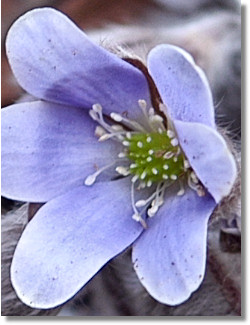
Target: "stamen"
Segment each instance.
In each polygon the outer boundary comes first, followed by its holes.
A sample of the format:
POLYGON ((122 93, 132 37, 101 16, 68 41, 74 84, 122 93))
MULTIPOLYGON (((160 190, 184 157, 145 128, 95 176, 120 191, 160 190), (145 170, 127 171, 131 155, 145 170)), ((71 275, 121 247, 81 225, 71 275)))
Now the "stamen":
POLYGON ((126 140, 125 140, 121 143, 125 146, 130 146, 130 142, 126 140))
POLYGON ((110 164, 105 166, 99 169, 94 173, 86 177, 85 181, 84 182, 85 185, 87 186, 91 186, 96 180, 97 176, 98 176, 104 171, 107 169, 108 169, 113 166, 117 163, 117 160, 115 160, 110 164))
POLYGON ((118 154, 118 157, 121 158, 125 158, 127 156, 125 152, 122 152, 118 154))
POLYGON ((175 133, 171 130, 167 130, 167 134, 170 139, 175 137, 175 133))
POLYGON ((177 180, 177 176, 175 174, 171 174, 173 175, 170 175, 170 178, 173 180, 177 180))
POLYGON ((143 143, 140 141, 138 141, 137 144, 138 147, 141 148, 143 147, 143 143))
POLYGON ((171 151, 169 151, 167 152, 163 155, 164 160, 165 159, 169 159, 173 157, 174 155, 175 154, 171 151))
POLYGON ((177 139, 178 138, 173 138, 171 141, 172 146, 174 146, 174 147, 178 145, 179 143, 177 139))
POLYGON ((118 171, 116 172, 124 176, 128 176, 130 173, 129 169, 123 166, 118 166, 118 168, 117 166, 115 170, 118 171))

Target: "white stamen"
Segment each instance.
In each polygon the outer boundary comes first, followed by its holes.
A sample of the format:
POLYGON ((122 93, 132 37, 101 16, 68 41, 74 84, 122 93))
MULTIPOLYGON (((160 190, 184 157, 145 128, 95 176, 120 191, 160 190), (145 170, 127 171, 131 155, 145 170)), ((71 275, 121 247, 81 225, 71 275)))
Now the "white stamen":
POLYGON ((174 155, 175 154, 171 151, 169 151, 167 152, 163 155, 164 160, 165 159, 169 159, 173 157, 174 155))
POLYGON ((177 196, 183 196, 185 192, 185 191, 183 187, 177 192, 177 196))
POLYGON ((92 108, 94 111, 95 112, 99 114, 103 113, 102 112, 102 106, 101 105, 97 103, 98 104, 94 104, 92 107, 92 108))
POLYGON ((105 141, 109 139, 113 136, 115 135, 106 133, 101 136, 100 137, 98 140, 100 142, 101 142, 105 141))
POLYGON ((130 142, 125 140, 121 143, 125 146, 130 146, 130 142))
POLYGON ((148 203, 147 202, 146 200, 140 200, 136 202, 135 205, 138 209, 139 208, 144 206, 148 203))
POLYGON ((104 135, 105 134, 107 134, 106 130, 102 127, 98 125, 95 130, 95 136, 99 137, 98 138, 104 135))
POLYGON ((156 168, 152 168, 152 172, 155 176, 156 175, 158 174, 158 170, 156 168))
POLYGON ((167 180, 169 178, 167 174, 163 174, 162 177, 163 179, 167 180))
POLYGON ((86 184, 84 185, 91 186, 93 183, 94 185, 94 183, 96 179, 96 175, 94 174, 92 175, 90 175, 86 178, 84 183, 86 184))
POLYGON ((171 141, 172 146, 174 146, 174 147, 178 145, 179 143, 177 138, 173 138, 171 141))
POLYGON ((121 158, 125 158, 127 156, 126 153, 122 152, 118 154, 118 157, 121 158))
POLYGON ((177 178, 178 177, 174 174, 170 175, 170 177, 172 180, 176 180, 177 178))
POLYGON ((115 169, 117 173, 118 173, 124 176, 128 176, 130 173, 129 169, 123 166, 117 166, 119 167, 115 167, 117 168, 115 169))
POLYGON ((149 217, 153 217, 155 215, 159 208, 156 204, 155 206, 154 206, 149 209, 148 209, 147 213, 149 217))
POLYGON ((146 175, 147 175, 146 171, 143 171, 143 172, 140 177, 142 180, 145 179, 146 175))
POLYGON ((127 138, 130 139, 132 138, 130 137, 132 137, 130 132, 127 132, 126 135, 127 138))
POLYGON ((175 137, 175 133, 171 130, 167 130, 167 135, 170 139, 175 137))
POLYGON ((188 161, 188 160, 185 159, 184 162, 184 168, 187 169, 191 166, 190 165, 188 161))
POLYGON ((198 184, 199 181, 195 173, 192 171, 190 175, 190 176, 192 180, 195 184, 198 184))
POLYGON ((138 180, 139 176, 138 175, 134 175, 131 180, 132 183, 134 183, 138 180))
POLYGON ((117 122, 122 122, 123 118, 121 115, 116 113, 112 112, 110 115, 111 118, 117 122))
POLYGON ((151 187, 152 186, 152 182, 153 181, 149 180, 147 182, 147 187, 151 187))

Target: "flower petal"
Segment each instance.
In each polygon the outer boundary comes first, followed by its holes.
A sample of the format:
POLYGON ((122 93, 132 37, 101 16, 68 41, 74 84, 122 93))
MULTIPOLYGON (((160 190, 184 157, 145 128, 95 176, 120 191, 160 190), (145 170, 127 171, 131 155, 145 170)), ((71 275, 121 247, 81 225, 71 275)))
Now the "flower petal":
POLYGON ((63 14, 51 8, 34 9, 25 14, 14 23, 8 34, 6 44, 8 57, 15 76, 22 87, 31 94, 39 98, 54 102, 78 107, 91 108, 93 104, 100 103, 107 113, 114 111, 120 113, 129 110, 131 117, 136 116, 139 112, 137 100, 142 99, 149 100, 149 92, 146 80, 142 72, 113 54, 96 45, 71 21, 63 14))
POLYGON ((189 122, 197 122, 205 124, 212 127, 215 127, 213 102, 211 93, 208 82, 204 73, 195 63, 190 55, 185 51, 177 47, 170 45, 159 45, 150 51, 148 58, 148 69, 155 82, 163 101, 167 106, 170 117, 174 120, 176 119, 189 122))
POLYGON ((94 134, 95 124, 85 110, 38 101, 36 102, 22 103, 10 106, 2 110, 2 195, 17 200, 33 202, 44 202, 69 190, 84 183, 86 176, 95 172, 95 166, 101 167, 112 162, 117 155, 119 148, 113 141, 98 142, 94 134))
POLYGON ((198 197, 194 191, 188 189, 184 196, 169 196, 166 200, 163 207, 160 209, 155 217, 148 219, 148 228, 138 239, 134 244, 132 256, 135 270, 141 282, 146 289, 155 299, 164 304, 175 305, 182 303, 189 298, 190 294, 198 288, 203 278, 205 269, 206 251, 207 221, 215 206, 215 202, 208 193, 206 197, 198 197))
POLYGON ((200 180, 214 198, 217 203, 224 197, 229 194, 236 179, 237 173, 236 163, 223 137, 215 130, 202 124, 196 123, 187 123, 179 121, 175 121, 174 123, 178 136, 179 141, 182 148, 185 153, 188 160, 200 180))
POLYGON ((18 296, 26 304, 34 308, 50 308, 61 304, 69 299, 87 283, 104 264, 131 244, 139 235, 143 229, 141 225, 136 222, 131 218, 133 211, 129 203, 130 197, 130 188, 128 179, 102 183, 98 183, 89 188, 83 187, 76 188, 68 193, 49 202, 40 209, 37 214, 26 227, 15 252, 11 269, 11 279, 18 296))

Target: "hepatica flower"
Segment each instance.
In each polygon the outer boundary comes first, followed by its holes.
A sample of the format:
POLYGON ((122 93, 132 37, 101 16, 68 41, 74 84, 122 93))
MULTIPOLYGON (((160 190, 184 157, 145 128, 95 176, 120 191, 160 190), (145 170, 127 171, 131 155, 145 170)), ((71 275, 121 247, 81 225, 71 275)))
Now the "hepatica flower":
POLYGON ((132 245, 132 261, 139 280, 152 297, 164 304, 175 305, 183 302, 199 287, 204 275, 206 255, 206 237, 208 220, 217 204, 229 193, 236 178, 236 165, 225 141, 216 129, 211 92, 205 75, 195 64, 191 56, 182 49, 169 45, 159 45, 149 52, 146 68, 140 69, 131 64, 137 60, 122 59, 95 44, 65 16, 54 9, 46 8, 30 11, 15 22, 7 36, 7 55, 16 79, 25 90, 34 97, 34 101, 17 103, 2 110, 2 195, 12 199, 31 202, 46 202, 26 227, 16 248, 11 269, 11 279, 17 294, 24 303, 36 308, 50 308, 61 304, 69 299, 77 292, 112 258, 132 245))

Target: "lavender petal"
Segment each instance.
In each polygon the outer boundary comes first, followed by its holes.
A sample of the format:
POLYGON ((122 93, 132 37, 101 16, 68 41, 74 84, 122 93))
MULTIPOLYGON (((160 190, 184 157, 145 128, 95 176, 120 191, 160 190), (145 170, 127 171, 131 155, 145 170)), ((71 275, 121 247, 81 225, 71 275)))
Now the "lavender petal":
POLYGON ((188 299, 192 292, 198 288, 204 276, 206 257, 206 248, 207 226, 208 219, 215 206, 215 202, 208 193, 206 197, 198 197, 194 191, 188 189, 183 197, 175 196, 171 195, 166 199, 164 204, 153 218, 148 219, 148 228, 139 238, 134 244, 132 256, 135 270, 142 284, 153 298, 162 303, 170 305, 176 305, 181 303, 188 299))

